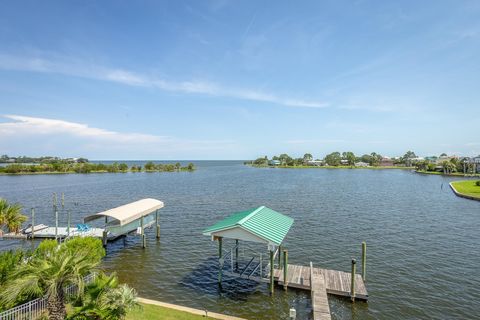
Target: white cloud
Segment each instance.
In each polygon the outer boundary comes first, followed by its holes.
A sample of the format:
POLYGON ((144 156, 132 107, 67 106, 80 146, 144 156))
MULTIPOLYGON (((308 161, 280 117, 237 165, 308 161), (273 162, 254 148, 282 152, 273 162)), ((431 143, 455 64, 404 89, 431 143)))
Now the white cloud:
POLYGON ((34 154, 43 155, 48 154, 76 156, 83 156, 99 158, 112 157, 128 159, 151 158, 189 158, 194 152, 202 157, 208 157, 211 151, 224 151, 233 153, 239 148, 233 140, 195 140, 181 139, 173 137, 139 133, 127 133, 92 127, 87 124, 72 122, 63 120, 16 115, 3 115, 2 117, 9 120, 0 123, 0 149, 11 154, 34 154))
POLYGON ((183 81, 177 82, 135 73, 127 70, 106 68, 101 66, 91 65, 86 64, 81 61, 65 59, 61 57, 56 57, 48 59, 34 57, 34 58, 19 57, 11 55, 0 54, 0 69, 26 71, 48 73, 57 73, 67 75, 94 79, 119 83, 131 86, 140 86, 151 87, 166 91, 201 94, 213 96, 220 96, 246 100, 271 103, 291 107, 320 108, 324 108, 329 106, 329 104, 321 101, 278 96, 274 94, 250 89, 229 88, 216 83, 200 80, 183 81))
POLYGON ((80 137, 119 143, 148 143, 166 141, 170 138, 166 137, 145 134, 133 133, 121 133, 98 128, 90 127, 86 124, 77 123, 54 119, 40 118, 16 115, 4 115, 3 117, 15 121, 0 123, 0 134, 2 137, 11 136, 38 135, 63 134, 67 134, 80 137))

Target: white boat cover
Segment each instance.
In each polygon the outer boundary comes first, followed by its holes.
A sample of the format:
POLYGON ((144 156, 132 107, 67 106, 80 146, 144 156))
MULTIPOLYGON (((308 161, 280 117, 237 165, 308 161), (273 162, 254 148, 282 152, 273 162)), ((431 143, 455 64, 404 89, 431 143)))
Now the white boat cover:
POLYGON ((164 207, 164 203, 158 200, 150 198, 139 200, 134 202, 101 212, 88 216, 84 218, 84 222, 88 222, 102 217, 107 217, 115 219, 119 221, 119 225, 122 226, 127 224, 151 213, 159 209, 164 207))

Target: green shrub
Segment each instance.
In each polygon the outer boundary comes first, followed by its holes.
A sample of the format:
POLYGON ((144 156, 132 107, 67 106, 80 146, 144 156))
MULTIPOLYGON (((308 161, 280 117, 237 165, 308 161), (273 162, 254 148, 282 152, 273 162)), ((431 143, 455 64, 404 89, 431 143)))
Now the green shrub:
POLYGON ((101 260, 105 255, 105 250, 100 239, 91 237, 76 237, 64 243, 67 250, 74 253, 82 250, 86 250, 88 252, 88 256, 91 261, 96 263, 101 261, 101 260))
POLYGON ((476 180, 476 185, 479 186, 480 186, 480 180, 478 180, 477 182, 476 180))

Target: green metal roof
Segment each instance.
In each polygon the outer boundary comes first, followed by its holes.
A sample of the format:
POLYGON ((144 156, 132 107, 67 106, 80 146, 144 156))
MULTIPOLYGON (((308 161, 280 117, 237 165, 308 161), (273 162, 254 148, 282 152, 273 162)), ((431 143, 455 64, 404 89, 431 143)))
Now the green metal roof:
POLYGON ((264 206, 254 208, 249 210, 238 212, 220 221, 203 231, 203 235, 211 235, 218 232, 237 227, 239 227, 269 242, 280 245, 288 232, 294 221, 295 220, 264 206))

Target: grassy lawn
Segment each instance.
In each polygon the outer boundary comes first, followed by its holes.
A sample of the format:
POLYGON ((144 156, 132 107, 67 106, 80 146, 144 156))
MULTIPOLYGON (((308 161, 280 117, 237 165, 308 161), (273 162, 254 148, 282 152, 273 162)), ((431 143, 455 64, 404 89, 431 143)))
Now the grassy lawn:
POLYGON ((459 193, 465 194, 470 196, 475 197, 480 199, 480 186, 477 186, 476 183, 477 180, 466 180, 464 181, 458 181, 452 182, 452 184, 459 193))
POLYGON ((136 309, 127 314, 126 320, 141 320, 145 319, 154 320, 158 319, 167 320, 195 320, 206 319, 205 317, 185 312, 154 305, 146 304, 141 303, 142 309, 136 309))

